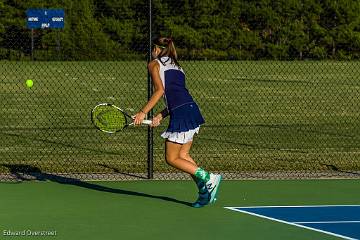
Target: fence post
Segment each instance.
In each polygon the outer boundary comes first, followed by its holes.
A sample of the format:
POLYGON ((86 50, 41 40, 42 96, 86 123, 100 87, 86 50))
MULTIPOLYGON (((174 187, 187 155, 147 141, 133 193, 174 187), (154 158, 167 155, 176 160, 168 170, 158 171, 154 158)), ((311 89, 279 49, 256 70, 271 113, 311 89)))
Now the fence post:
POLYGON ((34 52, 33 54, 34 50, 34 29, 31 29, 31 59, 33 62, 34 58, 34 52))
MULTIPOLYGON (((148 127, 148 136, 147 141, 148 139, 147 146, 147 155, 148 171, 147 175, 148 179, 152 179, 153 177, 153 129, 150 127, 148 127)), ((149 25, 149 33, 148 38, 149 36, 148 42, 149 46, 148 47, 148 62, 152 61, 151 60, 152 42, 152 2, 153 1, 149 0, 149 19, 148 17, 149 25)), ((149 100, 152 94, 152 88, 151 77, 148 71, 148 100, 149 100)), ((153 110, 151 110, 148 115, 148 116, 151 120, 153 116, 153 110)))

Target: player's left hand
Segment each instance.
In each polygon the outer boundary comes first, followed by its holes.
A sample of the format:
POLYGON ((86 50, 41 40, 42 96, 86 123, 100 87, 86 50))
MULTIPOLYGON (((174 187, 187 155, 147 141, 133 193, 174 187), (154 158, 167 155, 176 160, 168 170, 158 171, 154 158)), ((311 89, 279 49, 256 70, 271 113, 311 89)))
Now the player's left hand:
POLYGON ((150 126, 152 127, 156 127, 160 125, 162 119, 162 115, 160 114, 156 116, 152 119, 152 122, 150 126))

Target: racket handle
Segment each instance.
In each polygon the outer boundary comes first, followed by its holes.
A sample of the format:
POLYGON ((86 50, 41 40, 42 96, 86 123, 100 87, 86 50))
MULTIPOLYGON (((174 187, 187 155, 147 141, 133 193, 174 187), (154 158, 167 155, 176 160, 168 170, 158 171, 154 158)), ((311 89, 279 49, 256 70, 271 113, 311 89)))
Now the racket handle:
POLYGON ((152 120, 143 120, 142 123, 148 125, 150 125, 152 122, 152 120))

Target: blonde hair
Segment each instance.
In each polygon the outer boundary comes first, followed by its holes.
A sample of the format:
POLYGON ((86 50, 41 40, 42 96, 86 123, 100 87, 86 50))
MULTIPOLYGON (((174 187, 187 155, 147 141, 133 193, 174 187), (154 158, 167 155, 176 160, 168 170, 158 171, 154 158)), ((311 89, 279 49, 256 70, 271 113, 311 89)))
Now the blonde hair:
POLYGON ((177 54, 173 40, 171 37, 158 37, 153 41, 153 45, 158 47, 162 50, 161 51, 157 57, 158 60, 164 65, 165 65, 165 63, 161 61, 161 58, 165 56, 169 57, 171 60, 171 64, 175 64, 176 66, 180 67, 180 65, 178 62, 177 58, 177 54))

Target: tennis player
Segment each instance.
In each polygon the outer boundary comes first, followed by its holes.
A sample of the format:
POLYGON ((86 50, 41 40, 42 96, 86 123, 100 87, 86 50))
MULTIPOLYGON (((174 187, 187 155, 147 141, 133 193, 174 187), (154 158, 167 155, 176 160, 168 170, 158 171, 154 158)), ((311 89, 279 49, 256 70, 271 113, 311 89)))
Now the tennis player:
POLYGON ((148 69, 151 75, 154 91, 150 99, 144 107, 134 117, 134 124, 139 125, 145 118, 147 114, 157 103, 163 96, 167 107, 163 110, 152 119, 152 127, 157 127, 165 117, 170 116, 169 126, 165 132, 161 135, 165 140, 165 150, 166 162, 170 165, 182 171, 190 174, 196 183, 199 190, 199 195, 197 200, 193 203, 193 207, 202 207, 208 204, 216 202, 216 197, 221 179, 221 175, 210 173, 199 167, 189 154, 193 141, 194 135, 199 133, 200 125, 205 122, 197 105, 188 91, 185 85, 185 74, 177 60, 177 54, 172 38, 160 37, 153 41, 152 55, 153 59, 148 65, 148 69))

